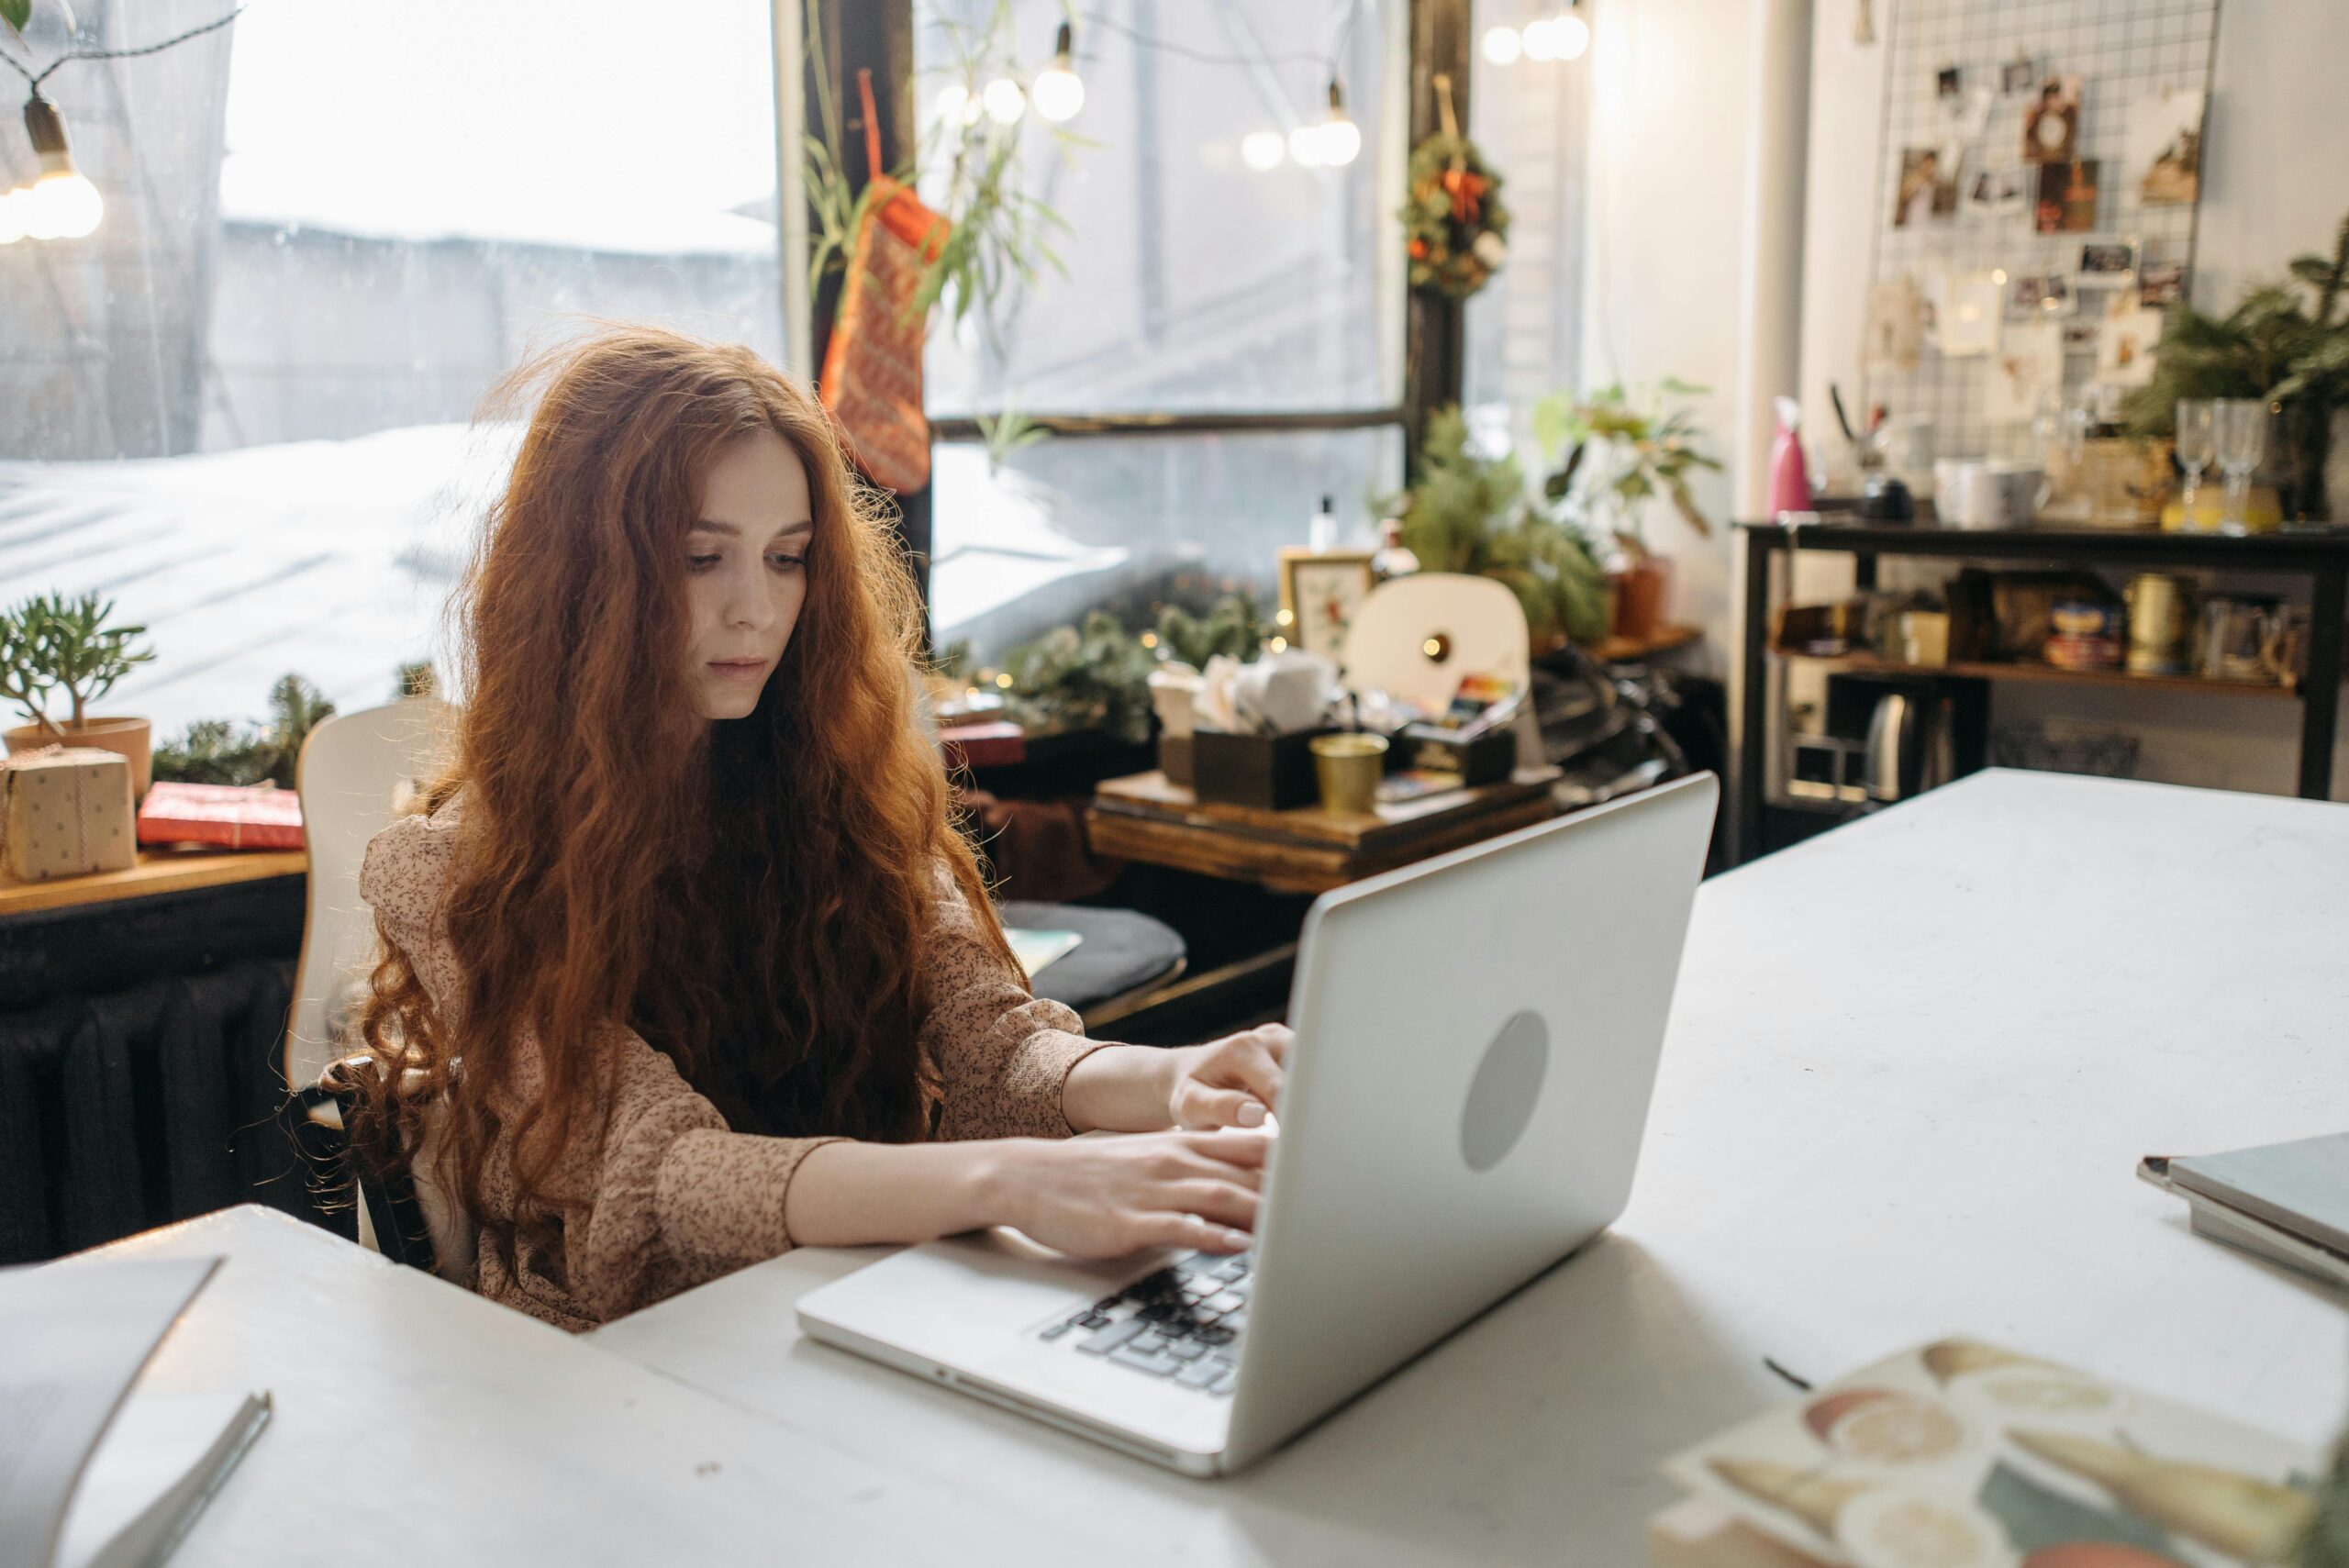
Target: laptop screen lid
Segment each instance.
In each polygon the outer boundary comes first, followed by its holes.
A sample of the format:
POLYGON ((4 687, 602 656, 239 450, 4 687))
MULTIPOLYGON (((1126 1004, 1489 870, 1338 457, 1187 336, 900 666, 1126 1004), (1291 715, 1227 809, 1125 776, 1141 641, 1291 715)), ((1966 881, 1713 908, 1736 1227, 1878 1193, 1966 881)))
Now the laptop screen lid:
POLYGON ((1288 1015, 1296 1034, 1265 1204, 1258 1220, 1254 1295, 1223 1467, 1234 1470, 1375 1380, 1596 1235, 1627 1202, 1690 913, 1718 801, 1718 781, 1701 774, 1575 816, 1531 828, 1321 895, 1308 916, 1288 1015))

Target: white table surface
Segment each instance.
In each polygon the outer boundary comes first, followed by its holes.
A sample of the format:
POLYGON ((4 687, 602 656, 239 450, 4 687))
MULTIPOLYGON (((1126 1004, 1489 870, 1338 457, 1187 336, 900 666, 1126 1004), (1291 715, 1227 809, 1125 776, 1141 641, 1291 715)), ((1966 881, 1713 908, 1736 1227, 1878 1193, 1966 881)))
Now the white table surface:
POLYGON ((270 1390, 274 1416, 170 1559, 171 1568, 293 1564, 555 1564, 1033 1563, 1047 1546, 1019 1514, 980 1496, 939 1489, 898 1466, 874 1463, 716 1400, 557 1330, 271 1209, 244 1206, 145 1234, 51 1266, 73 1269, 90 1258, 219 1253, 227 1259, 163 1340, 139 1387, 270 1390))
MULTIPOLYGON (((2349 1324, 2326 1289, 2191 1235, 2180 1204, 2133 1180, 2139 1155, 2214 1151, 2349 1127, 2349 808, 2317 802, 1999 772, 1962 782, 1709 883, 1700 892, 1636 1190, 1614 1231, 1240 1478, 1187 1481, 798 1337, 793 1302, 886 1250, 802 1251, 703 1287, 598 1330, 589 1341, 777 1423, 804 1447, 892 1479, 897 1499, 987 1499, 956 1518, 953 1544, 976 1558, 1027 1543, 1036 1561, 1196 1563, 1640 1562, 1646 1517, 1675 1497, 1655 1465, 1678 1447, 1790 1396, 1763 1356, 1821 1381, 1904 1346, 1954 1331, 1996 1340, 2320 1443, 2349 1415, 2349 1324)), ((866 1509, 918 1534, 936 1508, 866 1509)))

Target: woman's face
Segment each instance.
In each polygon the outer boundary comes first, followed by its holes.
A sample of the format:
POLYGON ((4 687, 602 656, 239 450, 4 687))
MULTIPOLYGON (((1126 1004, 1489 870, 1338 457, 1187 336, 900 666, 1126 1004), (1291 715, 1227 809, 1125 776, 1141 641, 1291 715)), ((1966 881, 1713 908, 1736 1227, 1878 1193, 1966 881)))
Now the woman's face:
POLYGON ((758 430, 734 439, 723 449, 708 473, 704 506, 683 542, 690 616, 688 678, 703 717, 712 720, 739 719, 751 714, 787 645, 805 597, 807 558, 814 529, 808 483, 803 465, 791 447, 773 431, 758 430))

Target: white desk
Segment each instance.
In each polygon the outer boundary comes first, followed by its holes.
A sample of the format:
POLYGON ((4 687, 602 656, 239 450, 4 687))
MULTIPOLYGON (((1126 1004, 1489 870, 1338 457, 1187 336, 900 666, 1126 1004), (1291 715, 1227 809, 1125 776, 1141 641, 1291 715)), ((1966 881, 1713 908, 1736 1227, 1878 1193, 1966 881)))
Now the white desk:
POLYGON ((1653 1467, 1675 1447, 1789 1396, 1760 1358, 1824 1379, 1907 1344, 1954 1330, 2005 1341, 2320 1442, 2349 1412, 2349 1324, 2323 1289, 2190 1235, 2180 1206, 2132 1179, 2139 1154, 2211 1150, 2337 1129, 2349 1121, 2349 808, 2292 800, 2013 773, 1976 777, 1714 881, 1700 895, 1635 1197, 1615 1231, 1249 1473, 1229 1483, 1190 1483, 797 1337, 791 1308, 800 1293, 882 1253, 803 1251, 701 1288, 600 1330, 591 1340, 897 1478, 900 1496, 941 1489, 993 1497, 1000 1511, 959 1519, 953 1542, 973 1554, 1044 1539, 1041 1561, 1279 1564, 1642 1562, 1644 1518, 1675 1496, 1653 1467))
POLYGON ((246 1206, 149 1233, 83 1256, 224 1253, 226 1261, 164 1340, 140 1386, 273 1391, 274 1417, 170 1560, 173 1568, 218 1564, 536 1564, 1034 1563, 1036 1543, 1023 1521, 994 1503, 851 1456, 718 1402, 537 1322, 266 1208, 246 1206))

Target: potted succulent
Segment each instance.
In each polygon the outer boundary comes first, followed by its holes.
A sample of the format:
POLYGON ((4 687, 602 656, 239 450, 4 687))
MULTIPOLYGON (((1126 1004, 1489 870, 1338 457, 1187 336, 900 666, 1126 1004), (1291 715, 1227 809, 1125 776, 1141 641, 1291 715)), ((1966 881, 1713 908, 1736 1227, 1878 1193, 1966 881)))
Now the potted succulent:
POLYGON ((43 594, 0 613, 0 695, 16 704, 32 722, 0 733, 10 754, 58 744, 117 751, 128 760, 135 795, 143 797, 150 781, 151 728, 147 718, 94 716, 88 710, 134 668, 152 659, 152 652, 133 644, 147 629, 142 626, 110 626, 114 606, 91 594, 76 599, 43 594), (54 693, 64 693, 66 718, 61 724, 48 711, 54 693))

